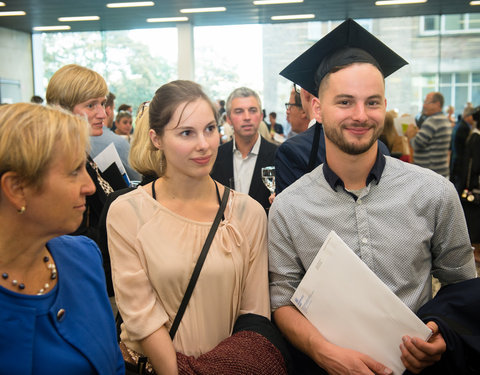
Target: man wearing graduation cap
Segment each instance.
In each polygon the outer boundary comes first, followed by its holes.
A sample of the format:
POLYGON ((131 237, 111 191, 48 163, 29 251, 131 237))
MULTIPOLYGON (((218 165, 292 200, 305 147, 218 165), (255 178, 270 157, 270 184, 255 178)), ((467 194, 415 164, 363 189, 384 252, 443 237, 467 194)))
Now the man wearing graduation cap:
MULTIPOLYGON (((292 305, 290 299, 328 234, 334 230, 376 275, 414 312, 431 299, 431 273, 445 285, 474 278, 476 272, 462 209, 453 185, 445 178, 429 170, 386 156, 379 152, 377 140, 382 131, 386 109, 384 78, 406 64, 403 59, 350 18, 318 42, 288 66, 282 74, 314 95, 312 105, 316 120, 324 126, 326 158, 324 163, 292 184, 276 197, 269 214, 269 260, 271 301, 274 319, 280 329, 292 344, 330 374, 390 374, 391 370, 364 354, 332 344, 292 305)), ((427 322, 434 333, 428 342, 405 336, 401 345, 401 359, 407 369, 416 373, 440 360, 446 344, 435 323, 427 322)))

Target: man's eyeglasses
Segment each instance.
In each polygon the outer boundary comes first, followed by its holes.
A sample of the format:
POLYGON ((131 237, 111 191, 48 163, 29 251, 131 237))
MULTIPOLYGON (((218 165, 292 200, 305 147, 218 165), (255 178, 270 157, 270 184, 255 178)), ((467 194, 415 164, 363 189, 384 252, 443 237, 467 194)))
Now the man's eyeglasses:
POLYGON ((294 103, 285 103, 286 110, 289 110, 291 106, 299 107, 301 108, 302 106, 300 104, 294 103))

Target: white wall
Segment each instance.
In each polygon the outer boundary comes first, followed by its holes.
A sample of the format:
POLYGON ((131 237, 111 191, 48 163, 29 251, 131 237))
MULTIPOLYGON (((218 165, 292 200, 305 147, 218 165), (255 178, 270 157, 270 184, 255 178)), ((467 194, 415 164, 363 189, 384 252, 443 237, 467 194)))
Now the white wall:
POLYGON ((19 81, 21 86, 21 100, 28 102, 33 94, 33 74, 32 51, 31 34, 12 30, 4 28, 0 28, 0 79, 19 81))

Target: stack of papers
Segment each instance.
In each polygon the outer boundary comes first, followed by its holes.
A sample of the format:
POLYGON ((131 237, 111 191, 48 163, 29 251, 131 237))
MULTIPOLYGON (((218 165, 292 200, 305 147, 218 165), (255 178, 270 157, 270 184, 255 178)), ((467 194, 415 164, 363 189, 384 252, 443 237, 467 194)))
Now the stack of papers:
POLYGON ((120 173, 128 186, 130 185, 130 181, 120 157, 113 142, 112 142, 93 159, 99 168, 102 173, 109 168, 113 163, 115 163, 120 173))
POLYGON ((343 241, 333 230, 327 238, 298 287, 291 300, 301 312, 319 331, 331 343, 363 353, 388 367, 396 374, 401 375, 405 368, 400 358, 402 353, 399 348, 403 336, 418 337, 428 341, 431 334, 431 330, 391 291, 343 241))

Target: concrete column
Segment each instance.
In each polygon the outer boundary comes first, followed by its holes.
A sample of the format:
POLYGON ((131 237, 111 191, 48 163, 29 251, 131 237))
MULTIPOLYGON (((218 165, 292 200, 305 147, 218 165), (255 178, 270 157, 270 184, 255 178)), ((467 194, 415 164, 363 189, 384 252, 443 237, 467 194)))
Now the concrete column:
POLYGON ((177 25, 178 39, 178 79, 191 80, 193 81, 195 77, 194 50, 194 45, 193 26, 188 23, 181 23, 177 25))

